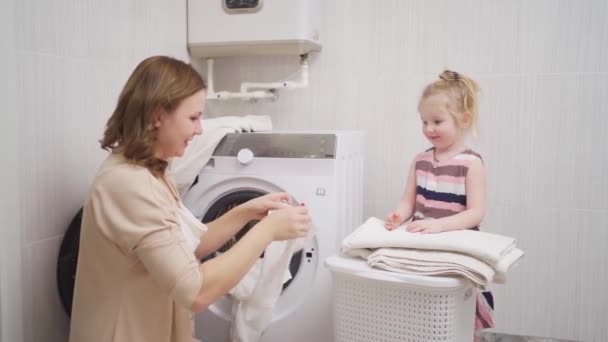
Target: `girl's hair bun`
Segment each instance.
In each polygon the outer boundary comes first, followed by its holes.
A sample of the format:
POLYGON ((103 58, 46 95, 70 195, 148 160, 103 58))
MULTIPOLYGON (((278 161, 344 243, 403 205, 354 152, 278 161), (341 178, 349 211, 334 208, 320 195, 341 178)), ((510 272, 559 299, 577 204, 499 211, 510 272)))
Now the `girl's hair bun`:
POLYGON ((458 81, 461 79, 461 75, 457 72, 445 69, 439 76, 439 78, 445 81, 449 81, 447 82, 454 81, 458 81))

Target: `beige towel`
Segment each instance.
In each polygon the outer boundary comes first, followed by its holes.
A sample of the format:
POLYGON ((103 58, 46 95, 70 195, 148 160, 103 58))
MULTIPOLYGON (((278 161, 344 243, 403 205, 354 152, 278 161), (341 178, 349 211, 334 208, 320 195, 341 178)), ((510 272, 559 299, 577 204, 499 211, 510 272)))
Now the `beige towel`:
MULTIPOLYGON (((446 274, 453 272, 458 273, 469 278, 476 278, 471 280, 481 286, 486 286, 489 282, 500 283, 506 283, 506 273, 511 269, 514 268, 524 255, 523 251, 517 248, 511 249, 509 253, 500 259, 497 264, 492 267, 484 262, 473 257, 460 253, 441 251, 408 249, 402 248, 380 248, 373 252, 366 249, 370 253, 363 259, 367 259, 370 266, 374 266, 380 268, 384 268, 382 264, 391 265, 401 265, 404 267, 417 265, 425 268, 425 271, 431 271, 431 267, 440 267, 435 272, 440 270, 446 274)), ((349 254, 352 256, 359 256, 356 254, 349 254)))
POLYGON ((494 279, 495 271, 487 264, 477 259, 463 254, 450 252, 425 250, 419 250, 399 248, 380 248, 370 255, 367 260, 370 266, 394 271, 399 271, 403 270, 420 275, 454 275, 463 276, 469 279, 478 287, 483 289, 494 279))

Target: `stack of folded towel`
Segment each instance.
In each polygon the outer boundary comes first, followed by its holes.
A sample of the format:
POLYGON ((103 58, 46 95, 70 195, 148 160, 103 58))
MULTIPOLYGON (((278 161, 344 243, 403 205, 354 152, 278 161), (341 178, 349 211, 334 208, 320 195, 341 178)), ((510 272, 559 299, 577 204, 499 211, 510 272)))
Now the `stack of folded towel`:
POLYGON ((449 231, 436 234, 424 234, 407 232, 403 227, 390 231, 385 228, 382 220, 372 217, 343 240, 342 251, 344 255, 365 258, 370 266, 393 271, 423 275, 456 275, 463 276, 469 279, 478 287, 483 289, 491 282, 502 283, 506 282, 506 274, 509 269, 515 266, 525 253, 516 247, 515 239, 491 233, 468 230, 449 231))

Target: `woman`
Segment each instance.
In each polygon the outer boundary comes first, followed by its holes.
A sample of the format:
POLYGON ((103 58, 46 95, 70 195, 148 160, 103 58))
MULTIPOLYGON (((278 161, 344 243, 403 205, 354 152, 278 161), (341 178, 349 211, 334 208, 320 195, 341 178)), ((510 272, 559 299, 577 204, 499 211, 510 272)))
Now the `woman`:
POLYGON ((305 237, 310 227, 310 218, 305 207, 284 206, 284 202, 292 202, 287 193, 268 194, 239 205, 206 227, 197 221, 199 232, 206 229, 194 253, 186 240, 184 231, 188 215, 167 172, 167 159, 183 155, 189 140, 202 132, 200 117, 204 109, 206 86, 202 78, 190 65, 168 57, 158 56, 143 60, 132 73, 120 95, 116 109, 108 121, 100 146, 111 152, 96 174, 84 207, 70 333, 70 342, 122 341, 171 342, 191 342, 193 333, 192 313, 202 311, 237 284, 272 241, 305 237), (228 251, 202 264, 197 261, 221 246, 250 220, 261 220, 228 251), (268 210, 277 210, 268 216, 268 210))

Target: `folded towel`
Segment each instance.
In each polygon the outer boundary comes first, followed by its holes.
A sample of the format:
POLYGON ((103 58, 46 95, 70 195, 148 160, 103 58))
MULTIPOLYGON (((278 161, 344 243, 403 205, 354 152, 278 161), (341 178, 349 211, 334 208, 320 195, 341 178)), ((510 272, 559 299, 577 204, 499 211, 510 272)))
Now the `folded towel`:
POLYGON ((515 239, 491 233, 468 230, 460 230, 444 232, 436 234, 409 233, 402 227, 390 231, 385 228, 383 221, 372 216, 362 225, 344 239, 341 245, 344 251, 355 248, 369 248, 398 247, 449 251, 463 253, 479 259, 494 267, 497 263, 515 247, 515 239))
POLYGON ((390 231, 385 228, 382 220, 372 217, 342 241, 342 252, 347 255, 365 259, 370 266, 387 270, 422 275, 459 275, 467 278, 478 287, 483 289, 491 282, 502 283, 506 282, 506 273, 511 268, 523 257, 524 253, 515 246, 515 239, 495 234, 476 231, 463 230, 446 232, 435 234, 408 233, 403 227, 390 231))
POLYGON ((175 182, 176 187, 179 193, 183 196, 193 183, 197 176, 210 159, 214 150, 226 134, 237 132, 257 132, 270 131, 272 128, 272 123, 269 116, 261 116, 247 115, 242 117, 230 116, 202 120, 203 134, 194 137, 190 143, 183 156, 170 160, 169 170, 175 182))
POLYGON ((469 279, 478 287, 483 289, 494 279, 495 271, 487 264, 475 258, 463 254, 450 252, 399 248, 380 248, 371 254, 367 259, 370 266, 393 271, 400 271, 404 270, 419 275, 454 275, 463 276, 469 279))
POLYGON ((494 266, 496 273, 494 280, 494 282, 498 283, 502 283, 506 282, 506 273, 512 268, 516 267, 524 255, 523 251, 517 248, 513 248, 501 259, 497 262, 494 266))

